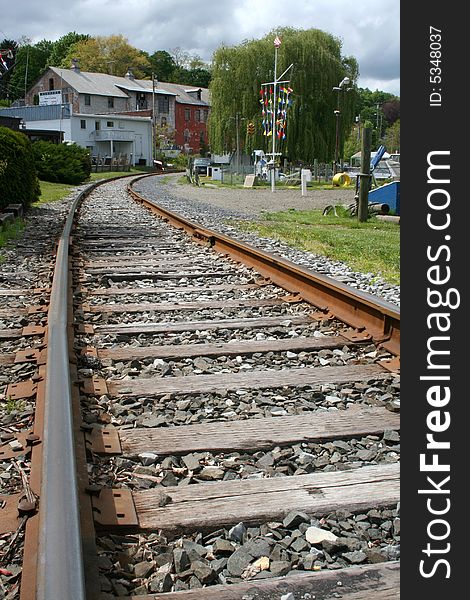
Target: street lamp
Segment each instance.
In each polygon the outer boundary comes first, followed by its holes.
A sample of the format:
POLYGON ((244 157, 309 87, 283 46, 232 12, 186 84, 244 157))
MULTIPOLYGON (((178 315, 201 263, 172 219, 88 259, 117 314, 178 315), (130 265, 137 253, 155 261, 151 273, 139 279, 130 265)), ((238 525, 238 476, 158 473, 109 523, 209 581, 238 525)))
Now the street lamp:
MULTIPOLYGON (((336 132, 335 151, 333 171, 333 175, 335 175, 337 171, 337 166, 339 155, 340 128, 340 119, 341 111, 340 107, 341 93, 350 82, 350 78, 346 77, 345 76, 338 86, 333 87, 333 91, 337 91, 337 106, 334 112, 336 119, 336 132)), ((349 91, 353 88, 346 88, 346 91, 349 91)))

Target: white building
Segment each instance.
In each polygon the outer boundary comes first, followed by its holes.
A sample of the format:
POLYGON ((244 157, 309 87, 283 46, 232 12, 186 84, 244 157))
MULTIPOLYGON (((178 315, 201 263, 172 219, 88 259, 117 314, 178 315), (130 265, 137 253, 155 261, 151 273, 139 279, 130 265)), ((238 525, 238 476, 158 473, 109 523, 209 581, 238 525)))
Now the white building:
POLYGON ((152 115, 154 111, 156 123, 175 128, 175 92, 164 89, 157 83, 150 80, 136 80, 130 70, 124 78, 100 73, 81 72, 76 63, 72 69, 48 68, 38 81, 31 87, 26 96, 26 106, 0 109, 0 115, 21 118, 26 129, 56 130, 62 132, 62 140, 73 142, 89 150, 91 155, 104 160, 124 156, 133 164, 152 165, 152 115))
POLYGON ((62 141, 74 143, 89 150, 91 156, 104 161, 112 157, 126 156, 127 160, 133 164, 143 164, 150 165, 152 158, 152 136, 151 117, 145 117, 122 115, 85 114, 73 113, 70 104, 60 104, 45 106, 31 106, 15 108, 1 109, 0 114, 21 118, 27 130, 54 130, 62 132, 62 141))

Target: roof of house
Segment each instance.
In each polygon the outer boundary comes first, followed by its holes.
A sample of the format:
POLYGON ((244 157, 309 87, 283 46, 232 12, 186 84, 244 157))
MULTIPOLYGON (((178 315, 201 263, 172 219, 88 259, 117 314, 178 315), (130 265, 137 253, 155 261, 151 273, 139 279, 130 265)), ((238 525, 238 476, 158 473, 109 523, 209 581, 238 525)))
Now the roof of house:
MULTIPOLYGON (((127 91, 132 92, 153 92, 153 85, 152 80, 143 80, 133 79, 100 73, 85 72, 72 69, 62 69, 55 67, 50 67, 61 79, 73 88, 79 93, 86 94, 128 98, 127 91)), ((156 84, 154 93, 171 95, 175 94, 160 87, 156 84)))
POLYGON ((61 79, 79 93, 86 94, 128 98, 128 92, 137 92, 163 94, 174 96, 177 102, 182 103, 206 106, 210 104, 209 90, 205 88, 192 87, 159 81, 154 84, 152 80, 134 79, 99 73, 84 72, 79 70, 50 67, 61 79), (193 94, 201 89, 201 100, 193 94))
POLYGON ((176 95, 176 102, 180 103, 205 106, 210 105, 210 97, 209 90, 205 88, 194 87, 190 87, 179 84, 164 82, 158 82, 162 89, 166 89, 176 95), (201 100, 194 94, 201 90, 201 100))

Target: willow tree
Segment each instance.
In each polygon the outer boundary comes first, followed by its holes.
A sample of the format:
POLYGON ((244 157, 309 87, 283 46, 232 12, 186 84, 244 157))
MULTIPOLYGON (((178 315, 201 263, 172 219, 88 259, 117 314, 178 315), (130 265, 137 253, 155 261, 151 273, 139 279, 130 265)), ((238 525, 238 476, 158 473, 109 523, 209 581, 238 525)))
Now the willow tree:
MULTIPOLYGON (((337 93, 332 90, 348 75, 353 85, 358 75, 357 61, 352 57, 343 57, 341 53, 341 41, 330 34, 316 29, 302 30, 283 28, 272 32, 260 40, 251 40, 234 47, 220 47, 214 54, 210 88, 212 108, 209 123, 209 134, 212 151, 219 152, 233 149, 236 136, 236 123, 245 123, 251 121, 255 124, 255 135, 245 137, 245 149, 249 152, 255 149, 270 150, 270 139, 263 135, 260 95, 261 85, 274 80, 274 39, 277 34, 282 42, 278 52, 278 77, 293 63, 293 67, 289 72, 292 103, 288 110, 286 138, 276 146, 290 160, 309 162, 316 158, 322 161, 330 161, 334 154, 336 134, 336 119, 337 93)), ((354 119, 354 91, 341 91, 341 147, 354 119)), ((241 140, 245 135, 245 127, 240 133, 241 140)))

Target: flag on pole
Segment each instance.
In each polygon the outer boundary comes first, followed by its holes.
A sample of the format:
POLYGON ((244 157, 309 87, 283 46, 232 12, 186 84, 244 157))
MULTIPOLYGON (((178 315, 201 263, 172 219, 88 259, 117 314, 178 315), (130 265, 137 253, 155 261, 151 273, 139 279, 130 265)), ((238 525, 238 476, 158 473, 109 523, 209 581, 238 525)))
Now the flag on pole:
POLYGON ((279 37, 277 35, 274 41, 274 46, 277 48, 279 48, 281 44, 281 41, 279 37))

